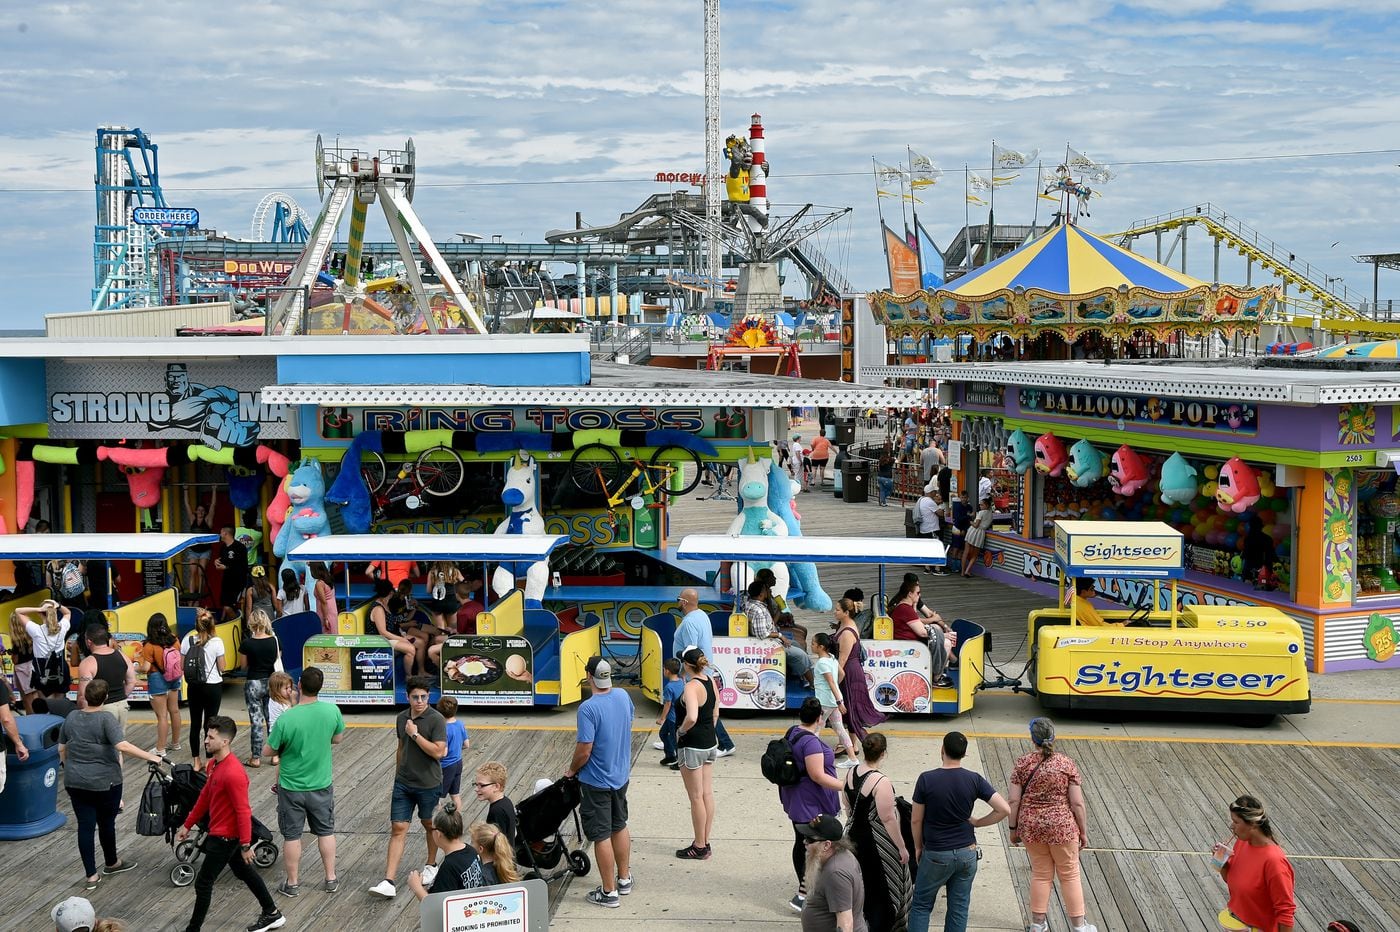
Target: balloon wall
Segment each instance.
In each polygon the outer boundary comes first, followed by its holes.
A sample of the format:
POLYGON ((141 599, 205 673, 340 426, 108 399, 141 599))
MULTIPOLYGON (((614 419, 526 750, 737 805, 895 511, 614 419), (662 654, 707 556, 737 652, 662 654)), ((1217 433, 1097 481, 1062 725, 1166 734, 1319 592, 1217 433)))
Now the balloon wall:
POLYGON ((1047 519, 1162 521, 1181 531, 1187 543, 1196 547, 1192 568, 1229 576, 1239 571, 1232 558, 1243 551, 1250 515, 1257 515, 1263 526, 1262 531, 1272 539, 1281 563, 1287 565, 1292 539, 1292 490, 1274 487, 1272 466, 1249 462, 1257 481, 1259 498, 1242 513, 1222 511, 1216 499, 1223 460, 1186 459, 1200 480, 1199 489, 1190 504, 1164 504, 1157 494, 1164 455, 1139 449, 1135 452, 1151 475, 1150 480, 1130 496, 1117 495, 1107 477, 1082 488, 1074 485, 1066 475, 1044 478, 1044 496, 1047 519))

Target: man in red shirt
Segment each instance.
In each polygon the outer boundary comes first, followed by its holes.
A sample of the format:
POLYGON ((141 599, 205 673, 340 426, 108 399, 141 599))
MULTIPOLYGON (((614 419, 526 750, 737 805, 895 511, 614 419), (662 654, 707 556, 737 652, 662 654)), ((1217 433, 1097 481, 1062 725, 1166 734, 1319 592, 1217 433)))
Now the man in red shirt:
POLYGON ((208 835, 203 844, 203 860, 195 880, 196 901, 186 932, 199 932, 210 907, 214 883, 226 865, 257 897, 262 911, 258 919, 247 927, 248 932, 264 932, 284 926, 287 920, 278 910, 265 884, 253 867, 252 827, 248 777, 241 763, 229 750, 238 730, 233 720, 222 715, 207 719, 204 744, 209 760, 206 784, 176 837, 177 842, 185 840, 196 823, 208 816, 208 835))

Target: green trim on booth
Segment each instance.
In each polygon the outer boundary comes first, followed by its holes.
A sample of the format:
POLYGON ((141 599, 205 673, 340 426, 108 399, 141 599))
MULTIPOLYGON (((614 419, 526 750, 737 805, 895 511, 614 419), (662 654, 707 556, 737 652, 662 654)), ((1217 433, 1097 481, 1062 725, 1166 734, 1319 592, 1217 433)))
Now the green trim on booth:
POLYGON ((49 439, 49 427, 47 423, 32 423, 28 424, 7 426, 0 430, 4 436, 17 439, 49 439))

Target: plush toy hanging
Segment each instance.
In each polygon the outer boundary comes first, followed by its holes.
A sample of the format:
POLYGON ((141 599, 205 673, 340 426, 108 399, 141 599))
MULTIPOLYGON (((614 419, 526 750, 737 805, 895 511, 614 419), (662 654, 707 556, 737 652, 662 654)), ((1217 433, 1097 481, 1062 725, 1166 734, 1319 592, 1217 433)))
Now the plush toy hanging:
POLYGON ((1008 435, 1007 440, 1006 453, 1010 459, 1012 471, 1023 475, 1031 468, 1035 461, 1035 450, 1032 441, 1022 430, 1018 429, 1008 435))
POLYGON ((1068 462, 1068 458, 1064 447, 1061 441, 1051 433, 1042 434, 1034 443, 1034 467, 1037 472, 1053 477, 1060 476, 1068 462))
POLYGON ((1069 450, 1065 472, 1074 486, 1084 488, 1103 478, 1105 469, 1105 457, 1087 439, 1079 439, 1069 450))
POLYGON ((1119 447, 1112 456, 1109 477, 1109 483, 1116 494, 1127 497, 1135 494, 1151 480, 1150 472, 1142 457, 1125 444, 1119 447))
POLYGON ((1191 505, 1195 500, 1199 489, 1196 469, 1177 451, 1171 455, 1162 465, 1159 487, 1159 494, 1163 503, 1177 505, 1191 505))
POLYGON ((1221 467, 1216 483, 1215 499, 1220 509, 1238 514, 1244 512, 1258 501, 1261 496, 1260 484, 1255 471, 1238 457, 1232 457, 1221 467))

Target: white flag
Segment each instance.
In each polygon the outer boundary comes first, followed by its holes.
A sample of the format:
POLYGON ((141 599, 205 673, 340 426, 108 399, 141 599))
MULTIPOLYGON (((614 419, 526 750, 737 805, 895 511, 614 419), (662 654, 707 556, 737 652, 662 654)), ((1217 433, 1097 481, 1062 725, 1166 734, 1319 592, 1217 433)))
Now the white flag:
POLYGON ((917 188, 934 185, 943 173, 928 157, 910 151, 911 178, 911 186, 917 188))
POLYGON ((1100 184, 1108 182, 1115 177, 1115 173, 1105 165, 1094 160, 1083 153, 1071 148, 1068 151, 1069 157, 1065 165, 1072 171, 1083 175, 1086 179, 1100 184))
POLYGON ((990 191, 994 184, 993 180, 984 177, 974 172, 967 172, 967 186, 972 191, 990 191))
POLYGON ((904 170, 875 161, 875 173, 878 186, 901 185, 905 173, 904 170))
POLYGON ((993 144, 993 156, 994 168, 1022 169, 1035 162, 1039 153, 1038 149, 1027 153, 1023 153, 993 144))

